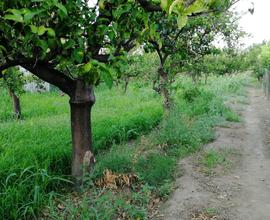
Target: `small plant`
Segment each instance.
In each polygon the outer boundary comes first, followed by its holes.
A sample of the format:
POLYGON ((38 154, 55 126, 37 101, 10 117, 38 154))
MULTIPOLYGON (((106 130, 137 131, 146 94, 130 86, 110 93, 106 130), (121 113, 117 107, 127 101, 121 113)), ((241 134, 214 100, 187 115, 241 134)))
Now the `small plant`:
POLYGON ((183 96, 184 100, 185 100, 190 103, 194 101, 196 98, 197 97, 201 94, 201 91, 197 88, 199 87, 190 87, 192 88, 185 89, 183 92, 183 96))
POLYGON ((224 113, 224 117, 227 121, 234 122, 240 122, 241 120, 240 116, 236 114, 236 113, 229 109, 226 109, 224 113))
POLYGON ((104 173, 105 170, 109 170, 115 173, 128 173, 132 172, 132 165, 133 167, 132 160, 132 155, 128 149, 124 150, 126 149, 117 150, 113 148, 111 151, 105 154, 98 158, 98 161, 94 168, 92 175, 92 178, 96 179, 102 177, 104 173))
POLYGON ((205 208, 204 212, 207 214, 211 216, 214 216, 218 214, 218 210, 217 209, 213 207, 208 207, 210 208, 205 208))
POLYGON ((225 156, 221 153, 217 151, 212 149, 213 150, 210 150, 204 154, 202 160, 202 164, 207 168, 214 168, 218 165, 224 163, 226 159, 225 160, 225 156))
POLYGON ((159 154, 160 153, 150 153, 149 155, 141 157, 135 165, 135 169, 141 179, 150 185, 153 186, 160 186, 167 182, 168 180, 172 180, 173 176, 173 172, 175 167, 175 160, 167 156, 159 154))

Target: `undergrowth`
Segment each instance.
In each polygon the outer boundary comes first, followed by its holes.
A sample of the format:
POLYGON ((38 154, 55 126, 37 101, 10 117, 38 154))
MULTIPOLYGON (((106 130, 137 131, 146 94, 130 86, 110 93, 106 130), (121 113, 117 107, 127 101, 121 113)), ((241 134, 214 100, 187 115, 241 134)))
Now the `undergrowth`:
MULTIPOLYGON (((0 118, 1 122, 0 128, 0 219, 35 218, 42 207, 48 203, 51 193, 55 191, 59 193, 68 190, 71 185, 63 179, 67 179, 71 169, 71 142, 68 100, 66 96, 62 96, 57 93, 45 93, 37 94, 25 93, 22 97, 22 105, 23 121, 13 121, 12 116, 12 109, 9 101, 6 103, 9 98, 5 92, 2 92, 4 99, 0 100, 1 111, 0 118)), ((148 88, 132 90, 125 94, 121 90, 115 89, 111 90, 104 88, 100 88, 97 92, 97 102, 93 110, 93 127, 94 149, 95 153, 102 156, 104 151, 108 150, 112 144, 124 142, 141 134, 146 133, 153 129, 161 119, 162 115, 162 108, 159 97, 148 88)), ((130 158, 127 160, 123 157, 115 155, 115 160, 119 165, 115 165, 115 170, 119 171, 122 164, 126 164, 122 171, 127 168, 130 158)), ((111 154, 108 158, 114 159, 111 154)), ((105 167, 106 163, 100 166, 105 167)))
MULTIPOLYGON (((70 172, 71 150, 71 143, 67 99, 54 94, 48 94, 48 98, 46 106, 39 105, 35 106, 31 101, 41 99, 37 94, 32 94, 27 98, 28 93, 24 95, 24 122, 12 122, 5 110, 1 112, 0 120, 6 121, 0 125, 0 181, 3 186, 0 190, 0 215, 2 219, 35 218, 39 216, 51 219, 113 219, 117 217, 127 219, 147 219, 152 206, 160 200, 166 198, 172 190, 177 160, 200 149, 206 143, 215 138, 213 127, 227 121, 240 121, 239 116, 228 108, 224 103, 232 94, 244 95, 243 87, 248 81, 241 75, 227 79, 227 77, 210 79, 208 85, 194 86, 190 80, 184 77, 178 81, 177 89, 173 91, 175 104, 167 116, 161 122, 162 114, 160 99, 150 92, 139 89, 130 92, 125 96, 115 89, 113 96, 109 90, 101 90, 97 97, 98 102, 94 110, 93 120, 95 151, 97 155, 97 162, 91 175, 85 177, 85 183, 82 193, 65 193, 70 185, 65 176, 70 172), (120 174, 127 178, 129 173, 137 177, 136 181, 123 190, 117 186, 114 190, 97 188, 96 183, 103 176, 107 169, 116 175, 120 174), (131 138, 134 138, 152 129, 150 134, 142 137, 132 143, 124 143, 131 138), (46 109, 47 105, 52 106, 46 109)), ((42 99, 46 98, 46 94, 42 94, 42 99)))
MULTIPOLYGON (((80 210, 89 209, 87 213, 89 219, 115 219, 119 218, 130 219, 146 219, 151 215, 151 211, 157 202, 168 197, 173 189, 173 182, 175 175, 177 160, 190 154, 200 149, 206 143, 216 138, 212 127, 217 125, 221 125, 227 121, 239 121, 240 117, 223 103, 230 95, 234 93, 244 94, 242 89, 246 82, 242 76, 232 78, 229 83, 222 79, 216 79, 215 83, 205 86, 195 87, 191 84, 181 89, 174 95, 175 105, 164 120, 147 136, 143 136, 134 143, 114 146, 111 150, 100 156, 92 174, 85 179, 89 186, 85 188, 86 192, 93 192, 99 191, 98 196, 80 195, 80 201, 85 201, 85 203, 80 203, 79 207, 75 205, 65 204, 73 198, 70 194, 62 200, 65 212, 59 212, 56 204, 47 208, 49 213, 56 213, 63 218, 71 218, 75 216, 70 212, 75 209, 78 216, 80 210), (103 176, 104 172, 109 169, 116 175, 132 173, 138 177, 137 181, 130 186, 123 187, 117 186, 111 190, 106 190, 100 193, 100 189, 95 186, 94 182, 103 176)), ((210 152, 206 156, 204 162, 206 166, 214 166, 223 160, 220 156, 210 152)))

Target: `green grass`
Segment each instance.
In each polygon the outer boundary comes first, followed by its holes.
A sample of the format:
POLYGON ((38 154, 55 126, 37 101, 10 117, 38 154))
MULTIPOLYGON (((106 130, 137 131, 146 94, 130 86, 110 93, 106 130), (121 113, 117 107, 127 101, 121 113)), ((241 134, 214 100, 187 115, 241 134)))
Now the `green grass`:
POLYGON ((168 156, 156 153, 152 153, 147 155, 140 158, 135 165, 135 169, 140 178, 149 185, 157 187, 160 186, 169 181, 172 180, 173 176, 173 172, 175 164, 175 160, 172 158, 168 156))
MULTIPOLYGON (((32 94, 27 93, 22 96, 22 108, 25 120, 18 122, 13 121, 10 102, 7 94, 2 94, 0 114, 0 181, 3 186, 0 190, 0 218, 5 219, 36 218, 47 205, 46 212, 53 219, 73 219, 80 216, 86 219, 114 219, 124 212, 127 218, 134 219, 147 219, 147 207, 152 196, 167 197, 172 189, 177 160, 200 149, 206 143, 215 138, 213 127, 222 124, 227 120, 232 121, 240 121, 239 117, 224 104, 232 95, 241 96, 245 94, 243 87, 249 80, 247 76, 240 75, 230 77, 210 77, 208 85, 200 85, 197 89, 188 77, 181 77, 175 82, 177 90, 172 91, 175 105, 166 118, 162 120, 162 107, 160 97, 147 88, 131 87, 126 95, 117 89, 110 90, 103 88, 97 89, 97 101, 93 110, 93 126, 94 146, 97 162, 91 175, 86 177, 85 191, 91 191, 90 195, 86 193, 78 195, 80 202, 74 204, 74 194, 67 194, 70 184, 65 179, 70 172, 71 154, 71 144, 68 99, 56 93, 32 94), (112 193, 109 189, 104 192, 94 186, 93 182, 101 177, 107 168, 115 173, 124 174, 135 173, 139 178, 138 182, 127 192, 112 193), (153 130, 151 133, 132 143, 125 143, 129 139, 138 137, 153 130), (65 208, 60 213, 57 207, 61 203, 65 208)), ((219 160, 215 154, 209 155, 205 161, 210 166, 219 160)))
MULTIPOLYGON (((226 89, 234 86, 222 85, 228 82, 224 78, 220 78, 215 81, 218 85, 222 80, 221 86, 225 88, 225 92, 213 90, 212 85, 202 86, 195 88, 192 84, 182 88, 175 94, 174 99, 176 104, 163 121, 147 136, 131 144, 116 146, 109 151, 99 157, 96 166, 90 179, 95 180, 101 176, 106 169, 110 169, 115 173, 135 173, 139 178, 139 182, 131 187, 128 191, 124 190, 125 198, 124 204, 122 195, 114 194, 114 200, 108 198, 109 193, 105 193, 98 197, 96 202, 87 205, 88 208, 100 214, 99 218, 105 219, 110 212, 110 218, 118 218, 123 211, 129 219, 139 218, 146 219, 147 213, 147 202, 139 204, 129 197, 141 197, 149 199, 149 189, 152 197, 167 198, 173 189, 173 182, 175 174, 177 160, 201 149, 204 144, 215 139, 213 127, 217 125, 223 125, 227 120, 232 121, 236 121, 234 113, 224 104, 226 99, 228 101, 230 96, 235 96, 235 93, 240 93, 245 83, 241 82, 242 78, 240 78, 240 86, 233 90, 233 93, 226 89), (99 201, 109 200, 111 205, 105 204, 107 211, 103 211, 99 204, 99 201), (148 190, 144 191, 139 188, 145 186, 148 190)), ((223 162, 226 155, 216 151, 210 151, 205 154, 202 162, 207 169, 212 169, 223 162)), ((236 83, 242 75, 229 80, 234 85, 238 84, 236 83)), ((90 186, 89 191, 95 190, 95 187, 90 186)), ((88 214, 93 214, 93 211, 89 211, 88 214)), ((77 209, 72 205, 72 210, 77 209)), ((70 213, 63 217, 69 217, 70 213)), ((220 87, 215 88, 220 89, 220 87)))
MULTIPOLYGON (((22 111, 25 119, 17 122, 12 120, 11 107, 2 109, 0 117, 2 121, 0 125, 0 182, 5 185, 0 188, 0 215, 1 219, 17 219, 23 216, 35 216, 37 212, 48 200, 50 196, 50 192, 54 190, 61 191, 63 187, 63 180, 59 178, 64 176, 70 173, 71 157, 71 140, 68 101, 67 97, 54 93, 31 94, 27 93, 22 96, 22 111)), ((135 91, 131 91, 124 95, 123 92, 116 89, 110 90, 103 88, 97 91, 97 102, 93 110, 93 127, 94 149, 97 154, 109 148, 114 143, 119 143, 138 136, 142 133, 148 132, 159 123, 162 116, 162 109, 160 98, 153 93, 150 89, 138 89, 135 91)), ((11 103, 7 102, 6 105, 2 102, 0 106, 8 106, 11 103)), ((7 94, 3 94, 5 98, 0 100, 8 100, 7 94)), ((124 162, 122 159, 119 163, 124 162)))
POLYGON ((211 150, 210 150, 204 154, 202 159, 202 163, 205 167, 210 169, 213 168, 217 167, 219 165, 224 163, 226 159, 225 158, 224 154, 213 149, 211 150))

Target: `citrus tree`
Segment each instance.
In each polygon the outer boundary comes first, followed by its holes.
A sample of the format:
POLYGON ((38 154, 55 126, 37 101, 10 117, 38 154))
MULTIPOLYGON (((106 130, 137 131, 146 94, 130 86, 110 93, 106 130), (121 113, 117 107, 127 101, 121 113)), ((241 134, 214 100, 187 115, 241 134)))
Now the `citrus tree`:
POLYGON ((121 66, 126 65, 126 53, 136 45, 141 43, 153 35, 158 38, 158 34, 155 30, 155 18, 154 14, 158 13, 164 16, 168 15, 177 18, 178 28, 185 26, 188 16, 203 12, 230 2, 226 0, 192 0, 180 1, 164 0, 160 1, 136 0, 98 0, 96 4, 91 4, 86 0, 6 0, 0 2, 0 73, 7 68, 19 65, 46 82, 56 86, 70 97, 72 144, 73 148, 72 167, 72 174, 77 181, 82 177, 83 171, 91 171, 95 160, 93 153, 91 125, 91 108, 95 102, 94 87, 98 85, 101 80, 106 82, 110 88, 113 83, 113 79, 121 70, 121 66))
POLYGON ((164 101, 164 108, 169 109, 171 105, 170 86, 173 81, 176 74, 183 70, 195 73, 196 72, 195 63, 200 61, 204 55, 211 53, 214 49, 213 42, 219 34, 225 35, 229 38, 232 32, 230 32, 234 27, 230 21, 231 14, 227 13, 227 11, 231 5, 235 3, 235 1, 228 1, 219 5, 207 6, 213 10, 202 9, 202 12, 191 14, 184 19, 180 20, 184 23, 179 22, 179 17, 165 17, 158 13, 152 16, 155 17, 153 25, 155 31, 150 32, 148 43, 145 47, 146 51, 150 51, 154 50, 158 54, 159 60, 159 65, 154 83, 154 90, 163 95, 164 101))

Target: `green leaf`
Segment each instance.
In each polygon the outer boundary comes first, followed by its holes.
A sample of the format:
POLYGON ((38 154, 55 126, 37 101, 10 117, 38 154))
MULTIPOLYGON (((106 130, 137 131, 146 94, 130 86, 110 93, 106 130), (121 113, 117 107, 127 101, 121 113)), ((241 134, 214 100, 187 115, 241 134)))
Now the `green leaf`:
POLYGON ((48 45, 46 41, 44 40, 38 40, 37 45, 41 48, 42 48, 43 51, 46 52, 48 48, 48 45))
POLYGON ((85 64, 82 68, 84 72, 89 72, 92 68, 92 64, 93 63, 89 62, 85 64))
POLYGON ((63 4, 59 3, 55 3, 55 6, 59 9, 66 15, 68 15, 67 10, 63 4))
POLYGON ((16 9, 9 9, 5 12, 10 12, 14 15, 21 15, 21 11, 16 9))
POLYGON ((24 16, 24 21, 27 22, 31 20, 35 15, 37 13, 31 12, 27 12, 24 16))
POLYGON ((178 28, 181 29, 186 25, 188 20, 188 16, 186 15, 179 15, 177 19, 178 28))
POLYGON ((38 32, 36 33, 40 36, 43 35, 46 31, 47 30, 43 24, 42 26, 38 27, 38 32))
POLYGON ((206 11, 208 10, 208 6, 206 5, 205 1, 201 0, 198 0, 196 1, 185 10, 185 13, 188 15, 194 14, 206 11))
POLYGON ((0 51, 2 51, 7 52, 6 48, 2 45, 0 45, 0 51))
POLYGON ((107 68, 102 68, 103 71, 101 71, 101 79, 103 79, 106 84, 109 88, 112 88, 113 84, 113 78, 111 74, 111 71, 107 68))
POLYGON ((26 23, 30 21, 33 17, 39 14, 45 10, 32 11, 28 10, 25 14, 24 17, 24 22, 26 22, 26 23))
POLYGON ((163 10, 167 11, 168 7, 169 3, 168 5, 168 0, 161 0, 161 1, 160 5, 163 10))
POLYGON ((47 28, 47 33, 49 37, 55 37, 56 36, 55 31, 51 28, 47 28))
POLYGON ((170 14, 175 10, 179 13, 183 11, 183 0, 174 0, 174 2, 170 5, 169 10, 169 14, 170 14))
POLYGON ((84 55, 83 51, 79 49, 75 49, 74 51, 73 49, 72 56, 72 57, 76 62, 81 63, 83 60, 84 55))
POLYGON ((37 32, 38 34, 38 27, 34 25, 30 25, 30 26, 32 33, 36 34, 37 32))
POLYGON ((11 14, 7 15, 6 16, 5 14, 4 19, 8 20, 12 20, 17 22, 21 22, 22 23, 23 22, 23 18, 22 15, 18 14, 9 15, 11 14))
POLYGON ((63 38, 60 38, 60 40, 61 44, 65 44, 67 40, 63 38))

